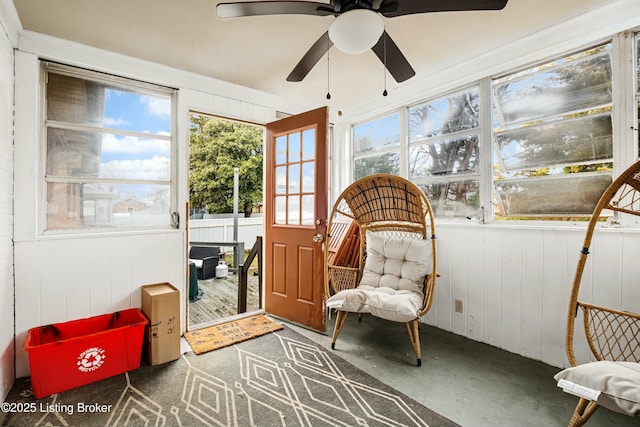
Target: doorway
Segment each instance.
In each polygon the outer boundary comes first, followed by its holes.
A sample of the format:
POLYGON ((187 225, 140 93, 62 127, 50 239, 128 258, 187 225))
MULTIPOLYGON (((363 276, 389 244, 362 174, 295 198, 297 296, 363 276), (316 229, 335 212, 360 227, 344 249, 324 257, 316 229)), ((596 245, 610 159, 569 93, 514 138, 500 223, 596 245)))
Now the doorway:
POLYGON ((262 214, 263 186, 263 152, 264 126, 240 122, 201 113, 190 112, 189 164, 189 207, 187 227, 189 263, 189 274, 187 287, 188 317, 187 330, 195 330, 262 311, 262 283, 259 262, 262 258, 262 248, 255 244, 261 242, 263 226, 262 214), (255 255, 250 263, 246 255, 255 255))

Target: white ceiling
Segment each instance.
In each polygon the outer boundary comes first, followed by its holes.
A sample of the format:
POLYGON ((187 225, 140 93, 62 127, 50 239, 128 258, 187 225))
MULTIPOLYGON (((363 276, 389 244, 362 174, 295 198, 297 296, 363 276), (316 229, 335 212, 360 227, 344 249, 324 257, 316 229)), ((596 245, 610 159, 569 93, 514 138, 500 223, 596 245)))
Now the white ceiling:
MULTIPOLYGON (((357 55, 346 55, 333 48, 330 52, 330 104, 325 98, 327 91, 327 62, 325 56, 301 83, 286 82, 286 77, 308 49, 327 29, 334 18, 294 15, 218 19, 215 12, 217 0, 13 0, 24 29, 140 58, 274 94, 282 95, 311 106, 330 105, 341 109, 379 99, 384 88, 385 71, 382 64, 372 51, 357 55)), ((446 69, 590 11, 614 3, 618 0, 510 0, 503 11, 451 12, 413 15, 384 19, 386 30, 399 46, 417 74, 402 85, 446 69)), ((400 86, 387 73, 386 84, 390 92, 400 86)))

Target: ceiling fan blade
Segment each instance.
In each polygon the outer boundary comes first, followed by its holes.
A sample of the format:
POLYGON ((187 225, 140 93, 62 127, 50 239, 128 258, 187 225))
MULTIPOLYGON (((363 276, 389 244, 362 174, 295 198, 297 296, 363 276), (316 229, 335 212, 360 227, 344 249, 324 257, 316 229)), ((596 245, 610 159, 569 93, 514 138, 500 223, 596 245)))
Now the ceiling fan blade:
POLYGON ((391 38, 386 31, 384 31, 378 42, 371 48, 398 83, 400 83, 414 76, 416 73, 400 50, 396 44, 391 38), (385 57, 385 48, 386 50, 386 60, 385 57))
POLYGON ((287 81, 294 82, 301 82, 311 70, 330 48, 333 44, 329 37, 328 32, 325 32, 311 47, 305 54, 286 79, 287 81))
POLYGON ((323 16, 336 14, 330 5, 326 3, 307 1, 249 1, 245 2, 221 3, 217 5, 216 12, 219 18, 227 18, 253 16, 288 14, 315 15, 323 16))
POLYGON ((379 8, 379 12, 386 17, 392 17, 412 14, 436 12, 457 11, 486 10, 502 10, 506 5, 509 0, 398 0, 383 0, 379 8))

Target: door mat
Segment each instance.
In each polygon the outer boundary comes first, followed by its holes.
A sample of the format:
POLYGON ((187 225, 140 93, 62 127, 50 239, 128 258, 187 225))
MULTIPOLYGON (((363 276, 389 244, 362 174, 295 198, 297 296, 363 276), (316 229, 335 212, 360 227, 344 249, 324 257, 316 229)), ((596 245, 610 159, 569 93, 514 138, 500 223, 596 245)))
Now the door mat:
POLYGON ((261 314, 220 324, 210 327, 190 332, 185 333, 185 337, 195 354, 201 354, 260 336, 283 328, 284 327, 261 314))

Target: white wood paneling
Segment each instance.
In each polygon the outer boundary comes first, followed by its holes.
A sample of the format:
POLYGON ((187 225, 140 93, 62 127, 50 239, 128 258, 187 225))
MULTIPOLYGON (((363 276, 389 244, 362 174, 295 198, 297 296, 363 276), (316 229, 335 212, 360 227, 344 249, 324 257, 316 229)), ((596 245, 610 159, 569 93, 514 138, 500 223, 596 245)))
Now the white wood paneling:
MULTIPOLYGON (((584 236, 586 223, 567 226, 529 226, 523 223, 485 225, 447 222, 437 224, 439 265, 440 277, 437 284, 437 308, 422 319, 426 323, 558 367, 566 367, 565 336, 568 298, 584 236), (453 301, 457 298, 464 299, 464 314, 455 313, 453 301)), ((637 278, 640 273, 640 229, 599 229, 596 233, 581 286, 581 299, 640 312, 640 289, 637 278)), ((577 329, 575 351, 580 361, 590 361, 590 354, 581 329, 577 329)))
MULTIPOLYGON (((160 282, 170 282, 185 295, 186 281, 183 266, 184 255, 182 231, 125 234, 112 236, 85 236, 74 238, 50 238, 16 242, 16 337, 18 349, 16 363, 18 377, 28 375, 28 360, 22 348, 27 331, 32 327, 102 314, 133 307, 140 307, 140 286, 160 282)), ((181 309, 183 319, 185 309, 184 304, 181 309)))
POLYGON ((13 246, 12 242, 13 232, 13 115, 14 110, 13 105, 14 91, 13 48, 11 40, 15 40, 15 28, 5 23, 7 16, 7 9, 3 4, 0 8, 0 396, 3 400, 13 383, 14 377, 13 296, 14 292, 13 283, 13 246))

